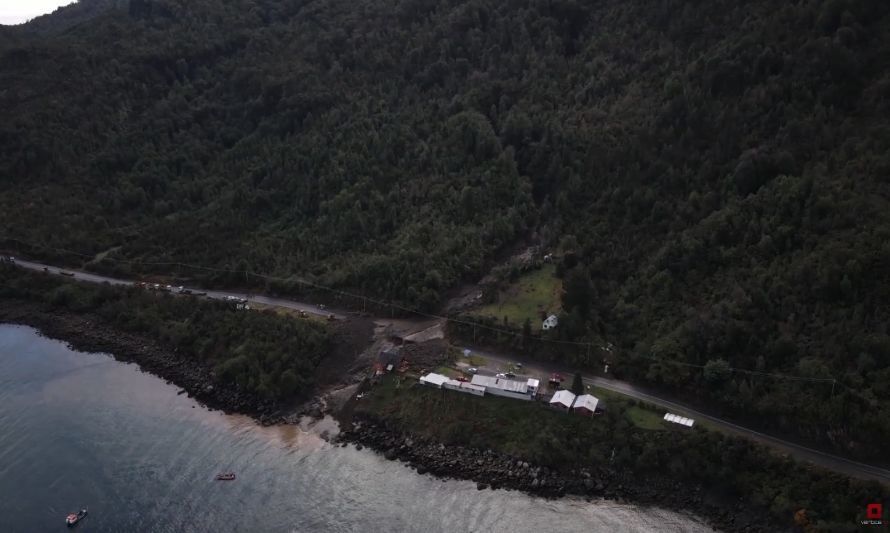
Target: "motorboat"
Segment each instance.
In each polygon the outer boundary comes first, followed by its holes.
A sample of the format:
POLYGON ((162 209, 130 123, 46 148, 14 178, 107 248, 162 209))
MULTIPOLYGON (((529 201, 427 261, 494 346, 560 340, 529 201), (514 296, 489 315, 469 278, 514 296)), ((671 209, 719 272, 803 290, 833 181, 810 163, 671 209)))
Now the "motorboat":
POLYGON ((79 523, 87 514, 87 509, 82 509, 76 513, 71 513, 67 515, 66 520, 66 524, 68 527, 72 527, 79 523))
POLYGON ((229 481, 237 479, 235 473, 231 472, 225 472, 217 475, 215 479, 223 481, 229 481))

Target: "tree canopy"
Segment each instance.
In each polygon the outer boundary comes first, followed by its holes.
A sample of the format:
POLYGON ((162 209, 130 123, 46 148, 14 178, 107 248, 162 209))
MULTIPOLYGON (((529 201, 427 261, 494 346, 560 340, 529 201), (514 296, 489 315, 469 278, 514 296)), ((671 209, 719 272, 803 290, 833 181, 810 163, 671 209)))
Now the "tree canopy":
MULTIPOLYGON (((0 31, 0 227, 5 235, 52 248, 31 250, 49 256, 73 249, 90 268, 169 272, 181 263, 307 279, 431 311, 455 285, 480 280, 511 246, 526 240, 564 249, 568 310, 550 336, 614 343, 613 372, 703 399, 735 414, 860 455, 877 457, 890 436, 890 314, 890 189, 890 97, 890 3, 865 0, 738 1, 416 0, 133 0, 96 3, 88 13, 0 31), (838 387, 757 378, 725 369, 837 379, 838 387)), ((186 271, 211 281, 230 281, 226 273, 186 271)), ((588 360, 568 350, 558 356, 588 360)))

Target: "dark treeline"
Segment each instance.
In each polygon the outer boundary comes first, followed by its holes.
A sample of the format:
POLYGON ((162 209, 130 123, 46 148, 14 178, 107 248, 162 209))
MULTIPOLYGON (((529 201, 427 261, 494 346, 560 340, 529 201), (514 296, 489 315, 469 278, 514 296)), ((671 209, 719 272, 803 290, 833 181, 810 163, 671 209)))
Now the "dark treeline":
POLYGON ((279 315, 270 311, 262 312, 237 310, 234 304, 150 292, 137 288, 127 288, 71 282, 52 276, 26 273, 14 267, 0 265, 0 298, 36 302, 53 309, 94 315, 113 328, 155 339, 187 362, 212 368, 220 386, 232 386, 266 400, 283 401, 306 395, 313 390, 315 370, 330 350, 330 336, 324 326, 279 315))
POLYGON ((613 368, 620 374, 697 396, 773 427, 871 458, 890 437, 890 339, 887 335, 890 241, 887 176, 890 169, 890 3, 865 0, 736 1, 420 0, 136 0, 110 3, 86 22, 51 31, 0 28, 0 227, 15 238, 98 255, 96 267, 111 260, 181 261, 283 276, 298 275, 429 310, 439 306, 448 288, 484 277, 503 248, 524 238, 570 253, 563 268, 568 294, 557 338, 614 342, 613 368), (728 372, 727 367, 840 380, 840 387, 754 379, 728 372), (659 359, 709 367, 701 369, 654 362, 659 359))

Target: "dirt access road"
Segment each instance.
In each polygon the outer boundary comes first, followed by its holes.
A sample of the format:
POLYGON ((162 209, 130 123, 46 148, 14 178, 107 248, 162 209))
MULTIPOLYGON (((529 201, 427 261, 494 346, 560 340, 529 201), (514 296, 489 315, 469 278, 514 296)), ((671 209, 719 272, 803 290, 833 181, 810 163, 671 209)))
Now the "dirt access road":
MULTIPOLYGON (((595 386, 653 404, 675 413, 685 415, 698 420, 705 420, 712 425, 729 433, 746 437, 806 462, 854 477, 871 479, 890 484, 890 470, 862 463, 810 448, 739 425, 725 419, 705 413, 674 400, 622 381, 599 377, 584 378, 585 384, 595 386)), ((472 352, 485 358, 487 364, 482 367, 483 373, 504 372, 512 363, 523 362, 523 374, 541 379, 544 384, 551 373, 558 372, 570 379, 573 374, 572 370, 522 358, 511 357, 491 350, 482 350, 468 346, 472 352)), ((281 298, 228 291, 206 291, 207 298, 220 299, 236 297, 245 299, 249 302, 295 310, 322 316, 333 314, 336 319, 347 319, 347 313, 323 308, 317 305, 281 298)), ((73 274, 72 278, 81 281, 125 286, 136 285, 135 281, 118 279, 80 271, 60 268, 32 261, 15 259, 15 264, 23 268, 55 274, 66 272, 73 274)), ((426 319, 396 319, 378 317, 373 320, 378 327, 388 328, 403 336, 445 329, 442 321, 426 319)), ((438 338, 438 333, 430 338, 438 338)))

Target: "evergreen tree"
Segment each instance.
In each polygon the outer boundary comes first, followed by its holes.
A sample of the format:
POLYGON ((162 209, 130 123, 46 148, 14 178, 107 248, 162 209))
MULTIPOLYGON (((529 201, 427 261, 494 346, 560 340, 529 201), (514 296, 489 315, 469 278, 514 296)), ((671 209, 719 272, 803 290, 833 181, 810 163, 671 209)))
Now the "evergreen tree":
POLYGON ((579 372, 574 375, 573 381, 571 386, 571 390, 574 394, 579 395, 584 394, 585 389, 581 373, 579 372))

